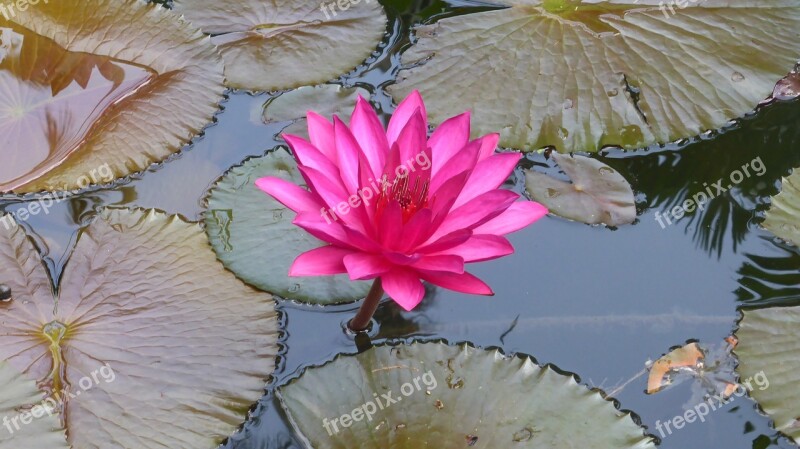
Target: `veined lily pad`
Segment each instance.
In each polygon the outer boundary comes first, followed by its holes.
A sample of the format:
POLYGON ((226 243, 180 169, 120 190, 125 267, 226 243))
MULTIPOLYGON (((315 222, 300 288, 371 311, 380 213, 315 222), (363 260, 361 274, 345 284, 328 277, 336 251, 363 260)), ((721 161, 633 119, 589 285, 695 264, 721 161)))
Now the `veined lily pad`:
POLYGON ((293 425, 314 449, 416 449, 427 447, 450 449, 473 447, 486 448, 535 448, 544 449, 572 447, 614 449, 656 447, 627 413, 620 412, 599 393, 579 385, 574 377, 561 374, 549 366, 541 367, 527 357, 506 357, 497 350, 481 350, 467 345, 451 346, 440 343, 416 343, 406 346, 379 346, 356 356, 341 356, 323 367, 309 369, 298 379, 280 389, 279 395, 293 425))
POLYGON ((765 228, 784 240, 791 243, 796 246, 800 246, 800 169, 795 169, 792 175, 783 179, 781 193, 772 198, 772 206, 766 215, 766 219, 763 224, 765 228))
POLYGON ((793 68, 800 52, 800 7, 794 0, 706 0, 686 3, 685 8, 660 0, 510 0, 506 9, 447 18, 416 29, 417 41, 403 56, 402 63, 408 67, 390 90, 396 99, 404 98, 413 88, 422 92, 430 119, 436 123, 470 108, 474 114, 474 135, 501 130, 500 145, 528 150, 554 145, 559 151, 596 151, 608 145, 636 148, 700 134, 706 130, 718 128, 754 109, 759 102, 770 96, 777 82, 793 68), (457 88, 458 95, 447 94, 457 88))
POLYGON ((260 157, 250 159, 228 171, 211 189, 207 198, 207 209, 204 215, 205 227, 210 242, 223 264, 245 282, 263 290, 291 299, 316 304, 329 304, 353 301, 364 297, 369 289, 369 283, 350 281, 346 275, 322 277, 288 277, 289 267, 297 256, 304 252, 323 245, 319 240, 292 224, 296 214, 253 185, 256 180, 265 176, 276 176, 298 185, 305 183, 293 157, 282 147, 260 157))
POLYGON ((36 449, 40 448, 55 449, 69 449, 64 431, 59 421, 58 415, 48 412, 42 405, 43 394, 36 386, 34 381, 27 379, 6 363, 0 362, 0 417, 6 417, 5 421, 0 428, 0 449, 36 449), (22 421, 23 415, 27 412, 31 413, 22 421), (36 406, 39 406, 34 416, 33 411, 36 406))
POLYGON ((616 226, 632 223, 636 217, 634 194, 630 185, 617 171, 597 160, 588 157, 563 155, 553 152, 552 156, 559 166, 572 179, 571 184, 531 170, 526 171, 526 188, 533 199, 545 205, 552 213, 570 219, 590 224, 603 223, 610 226, 616 226))
POLYGON ((214 448, 246 419, 248 408, 262 396, 266 381, 274 368, 278 345, 278 321, 272 298, 242 284, 216 261, 199 226, 156 211, 106 209, 80 236, 61 277, 55 304, 52 282, 35 247, 19 226, 0 226, 0 282, 11 287, 12 301, 0 304, 0 356, 52 394, 67 399, 64 417, 70 445, 84 449, 123 447, 150 449, 169 447, 214 448))
POLYGON ((742 319, 737 330, 738 346, 734 351, 740 361, 737 368, 742 384, 750 378, 752 387, 750 394, 759 404, 763 411, 772 418, 776 429, 796 440, 800 440, 800 389, 796 388, 800 380, 800 336, 800 306, 744 310, 742 319), (752 380, 758 381, 757 386, 752 380))
POLYGON ((307 86, 285 93, 266 102, 263 111, 263 122, 267 124, 279 122, 289 121, 293 122, 280 132, 308 138, 306 115, 307 111, 311 110, 325 117, 336 115, 345 120, 350 114, 359 95, 366 99, 370 97, 369 92, 362 88, 348 88, 338 85, 328 84, 319 86, 307 86))
POLYGON ((102 184, 144 169, 177 151, 211 121, 224 91, 221 60, 209 40, 196 30, 161 7, 137 1, 60 0, 28 5, 24 11, 15 10, 8 21, 0 15, 0 133, 3 137, 3 163, 0 169, 0 192, 29 192, 78 189, 93 184, 102 184))
POLYGON ((229 87, 252 90, 273 91, 321 83, 337 77, 361 64, 375 49, 385 33, 387 20, 383 7, 375 0, 341 0, 337 2, 310 0, 174 0, 174 9, 207 33, 212 35, 212 40, 219 48, 225 61, 225 73, 229 87))

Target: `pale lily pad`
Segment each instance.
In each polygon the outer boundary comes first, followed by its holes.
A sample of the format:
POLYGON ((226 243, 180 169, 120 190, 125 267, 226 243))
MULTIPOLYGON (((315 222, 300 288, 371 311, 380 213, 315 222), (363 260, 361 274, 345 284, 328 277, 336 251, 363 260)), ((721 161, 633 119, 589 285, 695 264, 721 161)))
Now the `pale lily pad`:
POLYGON ((796 246, 800 246, 800 169, 795 169, 793 173, 789 177, 783 178, 781 193, 772 198, 772 206, 766 215, 766 219, 763 224, 764 228, 770 231, 782 239, 796 246))
POLYGON ((552 156, 559 166, 571 179, 571 184, 531 170, 526 171, 526 189, 534 200, 545 205, 551 212, 562 217, 590 224, 605 224, 609 226, 617 226, 632 223, 636 217, 634 194, 630 185, 617 171, 595 159, 583 156, 562 155, 554 152, 552 156))
POLYGON ((9 22, 0 15, 0 132, 4 139, 4 155, 0 170, 0 191, 20 193, 84 188, 89 185, 106 183, 142 170, 178 151, 211 121, 224 92, 222 61, 210 41, 197 30, 161 7, 138 1, 60 0, 27 5, 26 11, 16 11, 9 22))
POLYGON ((291 299, 316 304, 328 304, 354 301, 364 297, 369 289, 369 284, 365 282, 353 282, 345 275, 321 277, 288 277, 289 268, 295 258, 302 253, 324 245, 321 241, 291 223, 296 214, 256 187, 254 183, 257 179, 267 176, 276 176, 297 185, 306 185, 294 159, 285 149, 279 148, 261 157, 250 159, 228 171, 211 189, 207 198, 207 209, 204 215, 205 226, 208 237, 220 261, 241 279, 258 288, 291 299))
POLYGON ((362 88, 348 88, 338 85, 327 84, 319 86, 306 86, 280 95, 267 101, 263 109, 263 123, 268 124, 279 122, 292 122, 280 132, 308 138, 306 115, 307 111, 311 110, 324 117, 329 117, 336 115, 346 121, 356 102, 359 95, 366 99, 370 98, 369 92, 362 88))
POLYGON ((459 449, 473 446, 483 448, 532 448, 545 449, 573 447, 603 449, 656 448, 652 441, 634 421, 629 413, 621 412, 598 392, 579 385, 573 376, 564 375, 549 366, 541 367, 527 357, 508 357, 495 350, 476 349, 468 345, 451 346, 441 343, 415 343, 408 345, 375 347, 356 356, 342 356, 319 368, 307 369, 300 378, 279 389, 279 395, 295 429, 305 437, 307 446, 317 449, 417 449, 425 447, 459 449))
POLYGON ((636 148, 659 142, 669 142, 719 128, 750 111, 773 92, 776 83, 793 68, 800 53, 800 7, 795 0, 706 0, 686 3, 683 7, 660 0, 514 0, 504 9, 446 18, 416 30, 417 41, 401 58, 407 68, 400 73, 398 84, 389 89, 397 100, 416 88, 422 93, 431 121, 438 122, 469 109, 474 113, 474 135, 500 131, 500 145, 528 150, 554 145, 559 151, 596 151, 607 145, 636 148))
POLYGON ((174 9, 207 33, 213 35, 212 40, 219 48, 225 61, 225 74, 229 87, 262 91, 274 91, 321 83, 337 77, 357 67, 376 49, 386 30, 387 18, 382 6, 376 0, 342 0, 330 10, 331 1, 305 0, 174 0, 174 9))
POLYGON ((214 448, 246 420, 248 409, 261 397, 277 356, 279 325, 272 298, 241 283, 217 262, 199 225, 155 211, 106 209, 80 236, 60 279, 56 307, 51 279, 38 252, 20 226, 0 227, 0 281, 12 289, 12 301, 0 304, 0 357, 45 388, 67 399, 64 417, 71 447, 86 449, 121 447, 149 449, 169 447, 214 448))
MULTIPOLYGON (((36 386, 35 382, 22 376, 12 367, 6 363, 0 362, 0 417, 5 417, 7 425, 0 426, 0 449, 69 449, 64 431, 61 425, 57 414, 48 413, 42 405, 43 394, 36 386), (32 412, 36 406, 41 407, 36 410, 36 415, 30 414, 31 421, 26 417, 27 424, 20 420, 26 411, 32 412)), ((0 315, 3 307, 0 306, 0 315)))
POLYGON ((773 419, 774 428, 800 442, 800 391, 797 387, 800 381, 800 306, 744 310, 742 319, 736 334, 738 345, 734 352, 738 356, 739 362, 737 369, 742 385, 749 379, 752 387, 750 394, 759 404, 762 410, 773 419))

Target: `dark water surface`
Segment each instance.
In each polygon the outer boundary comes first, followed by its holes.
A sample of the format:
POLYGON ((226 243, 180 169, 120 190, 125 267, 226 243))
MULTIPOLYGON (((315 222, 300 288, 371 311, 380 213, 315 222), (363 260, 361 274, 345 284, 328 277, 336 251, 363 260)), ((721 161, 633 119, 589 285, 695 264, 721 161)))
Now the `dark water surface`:
MULTIPOLYGON (((771 106, 720 134, 638 152, 605 151, 599 158, 619 171, 631 182, 637 194, 639 215, 637 223, 614 230, 548 217, 510 237, 517 251, 513 256, 474 266, 472 271, 490 284, 497 294, 493 298, 475 297, 435 289, 418 309, 407 314, 392 302, 384 302, 377 315, 381 327, 374 341, 413 337, 473 342, 477 346, 498 346, 507 352, 521 352, 580 376, 582 383, 610 392, 642 371, 647 360, 655 360, 674 346, 698 339, 703 345, 718 345, 735 330, 741 305, 797 301, 800 297, 800 252, 782 244, 758 226, 770 197, 779 191, 779 180, 800 163, 800 106, 796 103, 771 106), (734 171, 758 156, 766 169, 762 176, 753 176, 711 202, 707 209, 663 228, 655 219, 655 212, 674 207, 701 190, 734 171)), ((231 92, 215 124, 180 155, 116 187, 92 191, 53 207, 49 215, 32 217, 25 225, 36 238, 56 279, 67 257, 79 227, 94 217, 98 207, 109 205, 155 207, 197 220, 202 210, 202 196, 219 175, 248 156, 260 155, 277 144, 273 136, 281 128, 260 123, 260 108, 270 96, 231 92)), ((358 304, 324 309, 279 301, 287 331, 284 352, 267 394, 254 411, 254 418, 225 445, 229 449, 300 448, 272 396, 272 389, 297 375, 302 368, 323 363, 341 352, 355 353, 354 342, 342 333, 342 323, 354 314, 358 304)), ((705 423, 695 422, 664 438, 660 447, 671 449, 795 448, 771 429, 769 419, 757 412, 753 400, 740 398, 709 415, 705 423)), ((394 0, 387 4, 390 22, 386 40, 368 63, 340 80, 347 86, 365 87, 385 114, 394 108, 383 88, 394 79, 401 49, 408 44, 410 24, 433 17, 487 9, 466 4, 394 0)), ((654 395, 645 395, 646 375, 638 377, 614 395, 624 409, 634 410, 653 434, 656 421, 668 421, 691 405, 692 383, 688 381, 654 395)), ((526 157, 524 167, 559 175, 542 153, 526 157)), ((16 211, 20 204, 10 200, 0 202, 4 211, 16 211)), ((523 191, 520 170, 508 186, 523 191)))

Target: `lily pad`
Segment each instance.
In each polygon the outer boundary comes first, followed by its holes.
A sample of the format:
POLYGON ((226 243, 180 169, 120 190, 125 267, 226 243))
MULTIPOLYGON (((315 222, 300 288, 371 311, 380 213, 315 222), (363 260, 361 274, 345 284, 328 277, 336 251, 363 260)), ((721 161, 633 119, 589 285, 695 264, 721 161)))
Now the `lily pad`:
POLYGON ((36 449, 40 448, 57 449, 69 449, 64 431, 56 414, 48 413, 41 403, 44 395, 36 386, 34 381, 27 379, 6 363, 0 363, 0 417, 6 417, 8 426, 0 427, 0 449, 36 449), (30 415, 31 420, 26 417, 27 424, 20 420, 26 412, 33 412, 36 406, 40 406, 35 415, 30 415))
POLYGON ((225 61, 225 73, 229 87, 251 90, 272 91, 322 83, 349 71, 361 64, 376 48, 386 32, 387 18, 381 5, 376 0, 342 0, 330 10, 332 2, 312 0, 174 0, 174 9, 207 33, 212 35, 212 40, 219 48, 225 61))
POLYGON ((423 94, 430 119, 436 123, 469 109, 474 113, 474 135, 501 131, 500 145, 528 150, 551 146, 561 151, 596 151, 605 146, 635 148, 692 136, 720 127, 754 109, 760 102, 771 95, 777 82, 794 67, 800 50, 800 8, 795 1, 711 0, 684 3, 684 8, 659 0, 515 0, 507 2, 508 8, 446 18, 416 29, 417 42, 401 57, 404 67, 397 84, 389 89, 397 100, 416 88, 423 94), (446 94, 456 87, 459 95, 446 94))
POLYGON ((738 345, 734 352, 738 356, 739 364, 737 368, 742 384, 746 384, 746 380, 751 379, 752 388, 750 394, 759 404, 762 410, 773 419, 774 427, 796 441, 800 441, 800 392, 797 386, 800 381, 800 359, 797 355, 800 351, 800 306, 745 309, 736 334, 738 345))
POLYGON ((278 394, 296 430, 307 439, 306 444, 317 449, 371 449, 375 448, 414 449, 425 447, 451 449, 471 447, 494 448, 656 448, 629 414, 618 410, 598 392, 579 385, 574 377, 562 374, 550 366, 540 367, 529 357, 508 357, 495 350, 482 350, 466 345, 452 346, 441 343, 415 343, 408 345, 375 347, 356 356, 341 356, 323 367, 309 369, 298 379, 279 389, 278 394))
POLYGON ((305 184, 294 159, 285 149, 279 148, 261 157, 250 159, 228 171, 209 191, 204 219, 206 232, 219 260, 242 280, 260 289, 291 299, 314 304, 329 304, 355 301, 365 297, 370 285, 365 282, 353 282, 345 275, 321 277, 288 277, 289 267, 298 255, 325 244, 291 223, 296 214, 254 186, 256 180, 265 176, 276 176, 297 185, 305 184))
POLYGON ((617 171, 595 159, 579 155, 573 156, 552 153, 552 156, 559 166, 571 179, 571 184, 531 170, 526 170, 526 189, 533 199, 547 207, 551 213, 573 220, 589 224, 598 224, 603 223, 609 226, 617 226, 632 223, 636 218, 634 194, 630 185, 617 171))
POLYGON ((0 170, 0 192, 21 193, 58 190, 72 190, 105 183, 144 169, 178 151, 211 121, 224 91, 221 59, 208 38, 161 7, 138 1, 60 0, 29 5, 6 20, 0 15, 0 132, 4 137, 4 162, 0 170))
POLYGON ((772 206, 766 215, 766 219, 763 224, 765 228, 784 240, 791 243, 796 246, 800 246, 800 169, 795 169, 793 173, 789 177, 783 178, 781 193, 772 198, 772 206))
POLYGON ((348 117, 359 95, 366 99, 370 98, 369 92, 362 88, 346 88, 340 85, 327 84, 319 86, 304 86, 271 99, 265 103, 263 111, 263 123, 268 124, 279 122, 292 122, 287 127, 281 130, 282 133, 297 135, 308 139, 306 112, 311 110, 324 117, 330 117, 334 115, 342 117, 348 117))
POLYGON ((105 209, 95 221, 82 231, 62 274, 55 299, 53 284, 38 252, 20 226, 0 227, 0 281, 11 288, 12 301, 0 304, 0 361, 5 360, 35 381, 53 397, 66 399, 64 416, 70 445, 77 448, 137 447, 145 449, 171 447, 214 448, 245 421, 249 407, 262 396, 267 379, 273 370, 278 349, 278 321, 272 298, 242 284, 216 261, 200 226, 156 211, 105 209))

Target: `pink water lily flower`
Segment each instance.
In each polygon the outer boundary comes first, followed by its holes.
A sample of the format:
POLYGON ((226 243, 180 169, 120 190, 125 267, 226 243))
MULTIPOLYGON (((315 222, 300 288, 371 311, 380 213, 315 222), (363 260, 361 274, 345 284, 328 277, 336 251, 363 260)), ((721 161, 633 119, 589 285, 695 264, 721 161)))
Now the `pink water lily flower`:
POLYGON ((470 141, 470 114, 466 112, 445 121, 428 137, 427 115, 421 96, 415 91, 400 104, 385 130, 370 103, 359 97, 348 126, 335 115, 332 123, 310 110, 307 117, 310 141, 293 135, 284 135, 307 183, 308 190, 275 177, 257 179, 257 186, 297 213, 294 223, 328 245, 301 254, 290 268, 290 276, 311 276, 347 273, 352 280, 376 279, 383 291, 407 311, 421 303, 425 292, 422 281, 460 292, 483 295, 494 294, 488 285, 465 270, 465 264, 495 259, 513 253, 514 249, 504 236, 536 221, 547 213, 547 208, 537 203, 521 199, 517 193, 500 188, 522 156, 518 153, 494 153, 500 135, 492 134, 470 141))

